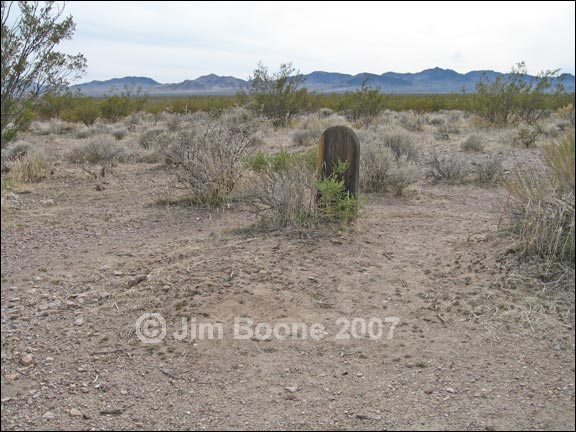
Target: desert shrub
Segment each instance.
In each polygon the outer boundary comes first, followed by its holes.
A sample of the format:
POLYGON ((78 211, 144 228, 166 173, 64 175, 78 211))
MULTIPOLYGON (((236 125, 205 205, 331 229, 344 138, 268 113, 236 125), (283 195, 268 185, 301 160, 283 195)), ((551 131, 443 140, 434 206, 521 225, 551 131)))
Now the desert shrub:
POLYGON ((340 164, 333 175, 321 180, 317 180, 315 166, 317 149, 304 152, 290 153, 284 151, 270 156, 260 151, 247 160, 247 165, 253 172, 249 182, 249 208, 260 217, 260 225, 269 229, 314 227, 333 224, 345 225, 356 219, 359 209, 359 200, 346 191, 344 180, 340 179, 341 174, 348 168, 348 164, 340 164))
POLYGON ((521 244, 521 251, 523 256, 537 255, 542 257, 549 263, 561 262, 573 267, 575 256, 575 215, 575 180, 575 146, 574 133, 559 140, 546 145, 543 149, 544 158, 546 162, 546 175, 538 175, 531 171, 518 171, 513 180, 509 182, 508 186, 510 197, 507 209, 515 230, 519 236, 521 244))
POLYGON ((358 135, 362 145, 367 147, 374 146, 378 148, 383 147, 389 148, 396 159, 399 159, 403 157, 411 161, 416 161, 418 157, 418 152, 415 144, 414 139, 411 135, 407 134, 401 130, 397 130, 385 128, 371 128, 371 129, 358 130, 358 135))
POLYGON ((350 120, 357 121, 361 120, 369 122, 378 116, 385 108, 386 95, 382 94, 379 88, 373 88, 368 85, 366 80, 364 80, 360 88, 353 92, 347 92, 344 96, 341 105, 340 110, 345 113, 350 120))
POLYGON ((451 183, 456 183, 464 181, 470 175, 470 170, 467 160, 460 155, 456 154, 441 155, 437 152, 432 152, 426 164, 428 168, 427 177, 433 179, 433 181, 445 181, 451 183))
POLYGON ((410 161, 417 161, 417 150, 413 139, 410 135, 390 133, 391 134, 383 134, 381 138, 383 146, 390 148, 396 159, 404 158, 410 161))
POLYGON ((407 188, 418 181, 418 173, 416 164, 405 156, 397 157, 390 148, 381 144, 377 145, 364 146, 361 155, 361 167, 360 186, 363 191, 368 192, 391 192, 398 196, 402 195, 407 188))
POLYGON ((572 127, 574 127, 574 124, 569 121, 565 120, 559 120, 556 124, 557 129, 562 132, 567 131, 572 127))
POLYGON ((100 109, 96 101, 92 98, 83 98, 75 101, 75 103, 61 114, 61 119, 71 122, 78 123, 82 123, 87 126, 91 126, 101 115, 100 109))
POLYGON ((466 152, 484 152, 484 145, 483 140, 481 136, 477 134, 472 134, 464 140, 461 144, 461 149, 466 152))
POLYGON ((255 112, 264 116, 271 120, 275 127, 286 126, 292 116, 308 109, 309 101, 309 97, 306 88, 299 88, 304 82, 305 78, 294 68, 291 63, 281 64, 279 72, 272 74, 269 73, 267 67, 260 62, 249 80, 251 84, 249 91, 249 95, 242 95, 249 100, 249 108, 255 112))
POLYGON ((293 135, 293 143, 304 146, 315 144, 317 144, 322 134, 327 128, 338 125, 347 125, 348 123, 344 117, 337 115, 332 115, 327 117, 323 117, 318 113, 312 113, 303 115, 294 118, 293 124, 298 128, 293 135))
POLYGON ((340 177, 349 167, 349 164, 346 162, 338 165, 331 176, 317 181, 316 187, 317 189, 317 205, 315 217, 316 221, 322 224, 331 224, 336 223, 343 224, 348 224, 356 220, 359 210, 359 199, 346 190, 345 180, 340 177))
POLYGON ((539 135, 539 131, 537 129, 528 127, 522 127, 518 129, 515 137, 513 139, 513 144, 520 147, 527 148, 531 148, 535 146, 537 139, 539 135))
POLYGON ((437 127, 436 131, 434 133, 434 137, 439 140, 449 140, 451 135, 460 133, 460 130, 454 125, 447 122, 447 123, 441 125, 437 127))
POLYGON ((100 107, 100 111, 103 118, 115 122, 127 116, 131 113, 135 111, 132 101, 129 97, 123 96, 116 95, 107 97, 105 101, 101 103, 100 107))
POLYGON ((138 139, 138 142, 141 147, 145 149, 150 149, 162 147, 159 138, 166 131, 162 128, 150 128, 152 129, 147 129, 141 132, 138 139))
POLYGON ((223 203, 236 186, 244 173, 243 159, 253 152, 258 143, 256 132, 258 123, 245 109, 236 109, 223 113, 220 117, 212 116, 210 121, 180 131, 175 146, 168 155, 170 165, 174 168, 177 180, 181 187, 189 191, 194 202, 201 205, 217 205, 223 203))
POLYGON ((435 115, 427 115, 425 118, 428 124, 434 126, 438 127, 446 124, 446 120, 443 116, 435 115))
POLYGON ((527 73, 526 65, 522 62, 512 69, 511 73, 497 76, 491 81, 485 76, 475 85, 475 93, 469 96, 469 111, 484 119, 491 125, 500 126, 520 122, 532 124, 547 115, 547 103, 551 96, 560 96, 564 91, 563 86, 557 86, 554 90, 553 80, 557 77, 558 71, 547 71, 542 73, 535 79, 531 79, 527 73), (553 95, 548 94, 553 90, 553 95))
POLYGON ((22 143, 18 143, 8 149, 4 154, 3 150, 3 157, 8 161, 13 161, 17 159, 24 158, 31 150, 31 146, 28 144, 22 143))
POLYGON ((312 130, 296 130, 292 136, 292 140, 294 144, 301 146, 305 146, 310 145, 315 143, 316 137, 312 130))
POLYGON ((166 127, 168 131, 175 132, 179 130, 183 122, 183 116, 182 116, 178 114, 168 114, 166 120, 166 127))
POLYGON ((125 149, 121 147, 110 137, 103 136, 95 137, 85 144, 75 147, 68 155, 68 160, 74 163, 91 165, 96 164, 101 164, 104 166, 109 166, 116 163, 125 162, 129 156, 125 149))
POLYGON ((320 118, 326 118, 331 116, 335 113, 334 112, 332 109, 328 108, 321 108, 318 110, 318 114, 320 118))
POLYGON ((503 174, 503 170, 502 159, 498 154, 495 154, 486 159, 479 162, 473 163, 472 168, 472 172, 475 176, 476 181, 481 184, 492 184, 498 182, 501 178, 503 174))
POLYGON ((387 182, 389 191, 397 196, 402 196, 408 188, 418 182, 419 178, 419 174, 417 166, 414 162, 404 157, 396 160, 396 163, 392 164, 388 173, 388 177, 387 182))
POLYGON ((45 155, 38 152, 29 152, 23 156, 16 158, 10 166, 8 173, 6 174, 8 182, 15 185, 23 183, 36 183, 41 181, 49 176, 51 169, 50 163, 48 159, 45 155))
POLYGON ((93 135, 94 134, 94 130, 87 127, 83 127, 85 128, 81 128, 75 133, 74 137, 77 139, 84 139, 89 137, 93 135))
POLYGON ((248 165, 254 172, 250 179, 248 188, 250 192, 249 208, 259 216, 259 224, 263 227, 270 229, 283 228, 296 228, 311 223, 315 210, 316 178, 314 171, 306 161, 304 157, 298 157, 289 153, 281 152, 275 155, 269 155, 259 152, 248 160, 248 165))
POLYGON ((419 114, 412 112, 401 112, 400 115, 400 125, 408 131, 413 132, 421 132, 424 130, 425 120, 423 116, 419 114))
POLYGON ((155 164, 164 162, 171 163, 172 158, 167 158, 165 152, 157 150, 151 151, 144 151, 138 154, 135 160, 139 163, 151 164, 155 164))
POLYGON ((126 128, 120 127, 121 128, 117 128, 112 131, 112 136, 118 141, 122 140, 124 138, 128 135, 128 131, 126 128))
POLYGON ((33 122, 30 126, 30 130, 35 134, 40 136, 55 135, 63 135, 76 132, 79 128, 77 124, 68 122, 53 118, 48 121, 44 122, 33 122))

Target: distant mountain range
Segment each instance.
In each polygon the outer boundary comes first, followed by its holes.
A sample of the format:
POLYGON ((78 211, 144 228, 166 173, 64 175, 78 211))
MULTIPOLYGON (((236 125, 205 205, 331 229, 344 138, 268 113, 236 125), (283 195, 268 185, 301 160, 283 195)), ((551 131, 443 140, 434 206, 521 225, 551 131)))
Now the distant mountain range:
MULTIPOLYGON (((403 94, 444 94, 461 91, 464 86, 468 92, 473 92, 476 84, 484 75, 491 80, 502 74, 491 70, 479 71, 472 71, 462 75, 454 70, 437 68, 427 69, 417 73, 405 73, 387 72, 380 75, 369 73, 361 73, 355 75, 318 71, 302 76, 306 79, 303 85, 311 92, 324 93, 342 93, 359 89, 365 80, 370 87, 378 87, 382 93, 403 94)), ((249 87, 249 81, 229 76, 219 76, 215 74, 209 74, 193 80, 186 80, 180 83, 163 84, 147 77, 131 77, 117 78, 105 81, 97 81, 71 86, 71 90, 78 90, 86 96, 100 96, 118 94, 128 89, 135 91, 139 89, 144 93, 153 96, 199 95, 229 95, 234 94, 240 89, 249 87)), ((571 74, 563 74, 559 78, 568 92, 575 92, 575 77, 571 74)), ((537 79, 533 76, 527 76, 527 79, 537 79)))

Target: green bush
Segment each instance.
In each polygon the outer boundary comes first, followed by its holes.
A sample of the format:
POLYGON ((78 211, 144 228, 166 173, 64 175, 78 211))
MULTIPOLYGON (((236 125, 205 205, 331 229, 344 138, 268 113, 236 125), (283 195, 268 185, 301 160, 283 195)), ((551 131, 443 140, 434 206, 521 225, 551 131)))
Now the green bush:
POLYGON ((248 98, 250 102, 248 106, 255 112, 269 118, 272 122, 274 126, 286 126, 291 117, 300 112, 307 111, 309 108, 310 100, 306 89, 299 88, 303 83, 305 79, 300 73, 293 68, 291 63, 281 64, 279 72, 273 74, 269 74, 267 67, 260 63, 250 78, 251 86, 248 98))
MULTIPOLYGON (((494 126, 499 126, 521 122, 532 124, 547 115, 549 97, 548 93, 553 89, 552 79, 558 77, 558 70, 542 72, 536 80, 531 80, 528 76, 526 66, 523 61, 512 69, 511 73, 498 76, 491 81, 487 79, 486 75, 476 84, 475 93, 470 96, 468 110, 494 126)), ((563 86, 556 86, 553 96, 561 95, 564 91, 563 86)))
POLYGON ((341 104, 340 110, 346 114, 351 120, 356 121, 363 120, 367 122, 371 121, 381 113, 385 109, 386 95, 382 94, 379 88, 372 88, 367 85, 368 80, 364 80, 360 89, 359 89, 354 92, 347 92, 344 97, 341 104))
POLYGON ((64 111, 60 117, 64 120, 77 123, 80 122, 88 126, 92 126, 101 114, 100 108, 97 103, 93 98, 82 98, 74 101, 75 102, 69 109, 64 111))
POLYGON ((103 118, 115 122, 131 114, 135 110, 131 101, 129 97, 115 95, 107 98, 100 106, 100 110, 103 118))
POLYGON ((359 208, 359 202, 358 198, 352 195, 346 188, 344 179, 339 178, 350 166, 346 163, 341 163, 336 168, 332 176, 319 180, 316 187, 318 192, 317 213, 316 217, 320 223, 325 224, 339 223, 340 224, 349 224, 357 219, 359 208))

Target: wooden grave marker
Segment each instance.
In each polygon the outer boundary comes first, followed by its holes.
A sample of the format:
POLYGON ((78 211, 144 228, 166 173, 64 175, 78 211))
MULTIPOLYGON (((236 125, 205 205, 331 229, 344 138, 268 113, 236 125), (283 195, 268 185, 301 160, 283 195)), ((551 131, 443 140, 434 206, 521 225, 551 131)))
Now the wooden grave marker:
POLYGON ((346 190, 350 192, 352 196, 357 196, 359 192, 359 177, 360 147, 358 138, 353 130, 345 126, 334 126, 325 130, 320 139, 318 154, 317 173, 319 179, 324 179, 333 175, 338 164, 346 161, 349 165, 348 169, 343 173, 338 175, 339 180, 344 180, 346 190))

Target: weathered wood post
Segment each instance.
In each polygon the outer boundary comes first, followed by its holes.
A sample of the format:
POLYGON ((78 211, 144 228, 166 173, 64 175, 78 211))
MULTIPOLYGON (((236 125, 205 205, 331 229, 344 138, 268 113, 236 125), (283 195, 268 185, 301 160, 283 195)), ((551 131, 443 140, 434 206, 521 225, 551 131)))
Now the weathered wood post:
POLYGON ((346 190, 350 192, 352 196, 357 196, 359 191, 359 176, 360 148, 359 141, 353 130, 345 126, 336 126, 326 129, 320 138, 317 167, 318 178, 323 179, 332 176, 339 163, 346 162, 350 165, 344 173, 338 175, 340 180, 344 180, 346 190))

